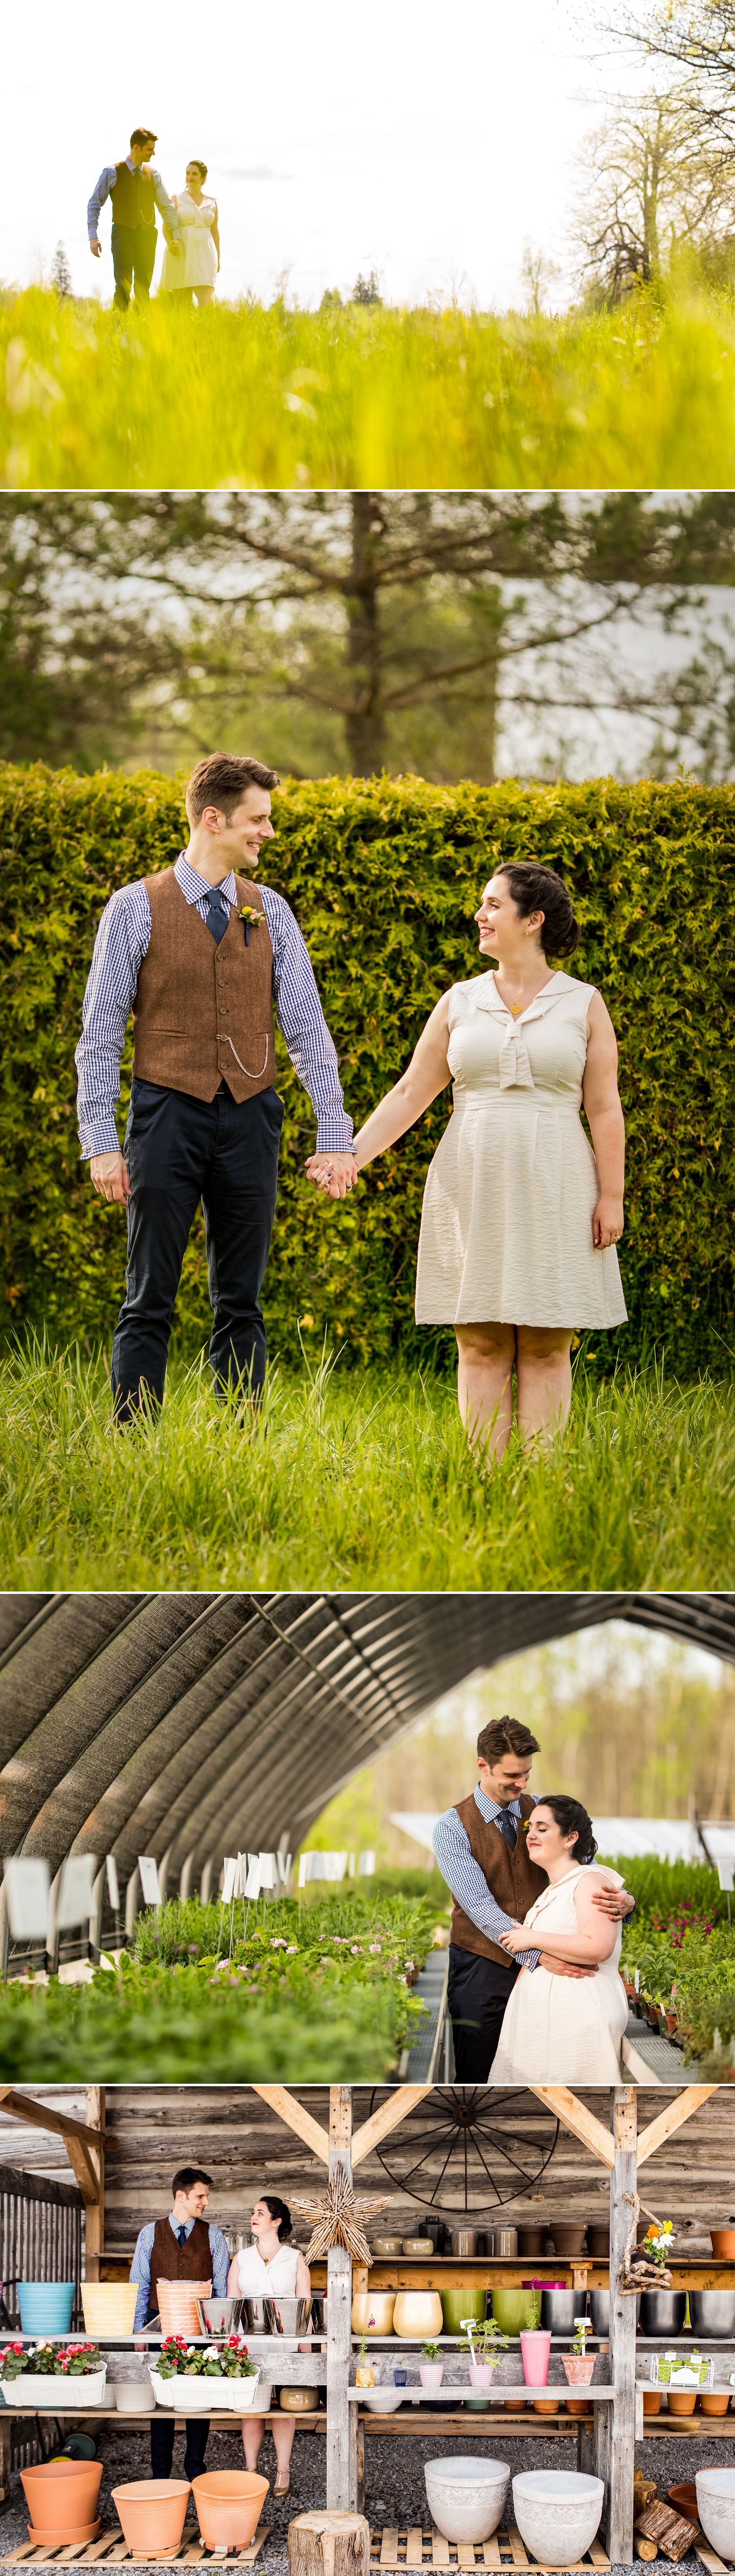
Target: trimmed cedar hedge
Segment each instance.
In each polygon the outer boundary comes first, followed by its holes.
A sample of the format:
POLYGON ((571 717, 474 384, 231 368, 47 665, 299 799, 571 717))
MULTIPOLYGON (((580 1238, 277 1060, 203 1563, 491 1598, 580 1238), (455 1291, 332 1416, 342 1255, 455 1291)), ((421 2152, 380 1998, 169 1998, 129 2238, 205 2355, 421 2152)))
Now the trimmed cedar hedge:
MULTIPOLYGON (((735 788, 653 783, 438 788, 417 779, 290 783, 276 801, 277 842, 262 873, 289 897, 308 942, 340 1060, 348 1105, 358 1121, 401 1069, 440 991, 478 970, 472 915, 484 880, 500 858, 528 854, 563 867, 584 932, 574 969, 601 987, 618 1030, 629 1142, 627 1221, 621 1259, 631 1323, 618 1334, 588 1337, 598 1366, 640 1357, 665 1344, 671 1368, 729 1367, 732 1303, 735 996, 735 788)), ((0 769, 4 1042, 0 1103, 4 1326, 46 1323, 53 1340, 108 1344, 124 1281, 124 1221, 96 1199, 78 1155, 73 1057, 84 985, 101 906, 115 886, 173 861, 185 835, 181 784, 150 773, 85 777, 38 767, 0 769)), ((415 1251, 424 1173, 449 1108, 448 1093, 396 1151, 372 1168, 352 1201, 327 1206, 303 1179, 303 1162, 314 1141, 314 1116, 279 1039, 279 1078, 287 1103, 278 1212, 265 1295, 272 1349, 296 1353, 298 1320, 310 1345, 335 1336, 365 1359, 401 1347, 423 1362, 454 1349, 451 1335, 415 1331, 412 1314, 415 1251)), ((209 1327, 202 1221, 188 1251, 175 1331, 178 1350, 193 1355, 209 1327)))

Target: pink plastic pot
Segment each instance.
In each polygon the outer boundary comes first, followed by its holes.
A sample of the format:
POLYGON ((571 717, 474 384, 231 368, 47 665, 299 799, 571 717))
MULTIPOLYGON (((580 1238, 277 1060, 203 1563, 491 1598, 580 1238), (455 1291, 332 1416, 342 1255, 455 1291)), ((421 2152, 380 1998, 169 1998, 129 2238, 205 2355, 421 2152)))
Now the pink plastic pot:
POLYGON ((471 2386, 486 2388, 492 2386, 493 2366, 488 2363, 469 2363, 469 2378, 471 2386))
POLYGON ((419 2365, 419 2375, 422 2386, 428 2390, 438 2389, 441 2385, 443 2376, 443 2363, 439 2362, 423 2363, 419 2365))
POLYGON ((540 2329, 530 2330, 521 2331, 520 2340, 526 2386, 539 2386, 547 2384, 548 2378, 551 2338, 550 2331, 540 2329))

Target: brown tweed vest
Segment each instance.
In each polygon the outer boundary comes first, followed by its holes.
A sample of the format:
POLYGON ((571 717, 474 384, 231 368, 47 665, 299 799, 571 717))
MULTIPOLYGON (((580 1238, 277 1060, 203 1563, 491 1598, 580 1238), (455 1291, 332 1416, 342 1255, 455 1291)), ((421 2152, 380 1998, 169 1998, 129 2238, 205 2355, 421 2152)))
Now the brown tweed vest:
POLYGON ((166 2216, 156 2222, 154 2240, 150 2258, 150 2289, 149 2314, 157 2314, 159 2306, 157 2285, 160 2278, 168 2281, 181 2280, 211 2281, 212 2264, 208 2223, 196 2218, 188 2239, 180 2246, 166 2216))
POLYGON ((137 232, 139 225, 149 232, 156 219, 156 202, 154 194, 154 182, 144 161, 141 165, 140 178, 135 180, 126 160, 115 163, 116 172, 115 185, 109 190, 113 224, 126 224, 129 232, 137 232))
MULTIPOLYGON (((527 1911, 548 1884, 547 1875, 529 1860, 523 1825, 534 1811, 534 1800, 524 1793, 520 1799, 521 1822, 518 1827, 515 1849, 511 1850, 497 1825, 484 1819, 472 1796, 457 1804, 455 1810, 467 1834, 473 1857, 480 1867, 491 1892, 505 1912, 515 1920, 523 1921, 527 1911)), ((452 1911, 450 1938, 452 1943, 507 1966, 511 1964, 509 1955, 480 1931, 456 1899, 452 1911)))
POLYGON ((275 1042, 272 991, 273 951, 260 890, 249 881, 236 877, 238 904, 249 906, 259 914, 246 943, 244 924, 232 910, 227 930, 217 946, 195 906, 187 904, 171 867, 145 881, 151 909, 151 939, 139 973, 133 1012, 135 1038, 133 1074, 141 1079, 211 1102, 223 1079, 238 1103, 272 1085, 275 1078, 275 1042))

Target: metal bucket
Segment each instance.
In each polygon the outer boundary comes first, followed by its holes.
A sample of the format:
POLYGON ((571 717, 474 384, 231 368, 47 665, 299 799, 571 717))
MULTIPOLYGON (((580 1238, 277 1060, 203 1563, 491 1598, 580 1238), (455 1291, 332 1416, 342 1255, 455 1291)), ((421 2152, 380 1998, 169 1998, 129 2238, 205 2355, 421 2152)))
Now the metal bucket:
POLYGON ((575 2316, 583 2312, 585 2294, 582 2290, 545 2288, 542 2292, 541 2307, 541 2326, 555 2335, 574 2333, 575 2316))
POLYGON ((686 2292, 660 2289, 648 2289, 641 2294, 641 2330, 644 2335, 653 2337, 679 2335, 683 2332, 686 2307, 686 2292))
POLYGON ((730 2337, 735 2330, 735 2290, 709 2290, 689 2291, 691 2325, 695 2332, 726 2336, 730 2337))
POLYGON ((237 2333, 240 2327, 245 2303, 240 2296, 217 2297, 198 2297, 196 2304, 201 2332, 204 2336, 229 2335, 237 2333))
POLYGON ((243 2298, 241 2324, 247 2332, 267 2336, 280 2336, 297 2341, 314 2332, 322 2332, 325 2300, 311 2296, 275 2298, 274 2297, 243 2298))

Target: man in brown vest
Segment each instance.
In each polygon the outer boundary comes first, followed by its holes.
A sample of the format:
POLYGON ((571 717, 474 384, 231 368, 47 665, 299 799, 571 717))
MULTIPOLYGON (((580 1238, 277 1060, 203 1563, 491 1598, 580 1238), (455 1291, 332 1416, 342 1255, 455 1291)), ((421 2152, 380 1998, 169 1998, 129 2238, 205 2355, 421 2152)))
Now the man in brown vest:
POLYGON ((126 159, 104 167, 86 209, 91 254, 99 259, 102 249, 98 231, 100 211, 109 196, 112 206, 112 252, 115 287, 114 303, 119 310, 127 310, 134 280, 136 303, 148 302, 158 239, 155 221, 156 205, 162 214, 173 254, 178 257, 182 248, 178 214, 151 159, 157 137, 149 129, 136 128, 130 137, 130 151, 126 159))
MULTIPOLYGON (((551 1973, 578 1976, 594 1973, 593 1969, 573 1967, 533 1948, 510 1963, 498 1937, 513 1922, 520 1922, 547 1884, 546 1876, 528 1857, 524 1828, 538 1799, 527 1790, 533 1756, 539 1743, 522 1723, 505 1716, 487 1725, 479 1734, 477 1750, 478 1784, 473 1793, 441 1816, 432 1837, 435 1858, 454 1896, 450 1938, 448 2005, 452 2023, 456 2079, 463 2083, 487 2083, 498 2045, 503 2015, 514 1983, 522 1965, 533 1971, 540 1961, 551 1973)), ((626 1890, 602 1889, 593 1900, 614 1920, 633 1911, 635 1901, 626 1890)))
MULTIPOLYGON (((213 2297, 226 2297, 230 2258, 226 2239, 219 2228, 205 2221, 211 2179, 199 2166, 191 2165, 179 2170, 173 2179, 171 2212, 166 2216, 146 2225, 138 2235, 129 2278, 139 2287, 133 2331, 141 2336, 146 2326, 160 2331, 158 2284, 160 2280, 209 2281, 213 2297)), ((171 2476, 176 2418, 171 2414, 170 2419, 151 2420, 151 2476, 159 2478, 171 2476)), ((185 2477, 191 2479, 203 2470, 209 2426, 200 2416, 186 2421, 185 2477)))
POLYGON ((269 811, 278 774, 249 756, 212 754, 199 761, 185 793, 191 838, 174 865, 118 889, 102 913, 85 997, 82 1036, 77 1051, 80 1139, 94 1187, 106 1201, 128 1206, 127 1292, 113 1343, 112 1380, 117 1422, 122 1424, 150 1398, 162 1400, 171 1322, 187 1241, 200 1199, 204 1206, 213 1325, 209 1355, 217 1393, 238 1390, 258 1401, 265 1378, 266 1338, 259 1298, 270 1246, 283 1106, 275 1087, 275 1011, 293 1062, 318 1114, 317 1155, 328 1154, 324 1187, 330 1197, 345 1196, 355 1178, 351 1119, 346 1115, 334 1046, 325 1022, 308 953, 290 906, 271 888, 253 885, 262 843, 274 835, 269 811), (124 1155, 119 1149, 115 1119, 125 1029, 132 1008, 135 1036, 132 1088, 124 1155))

